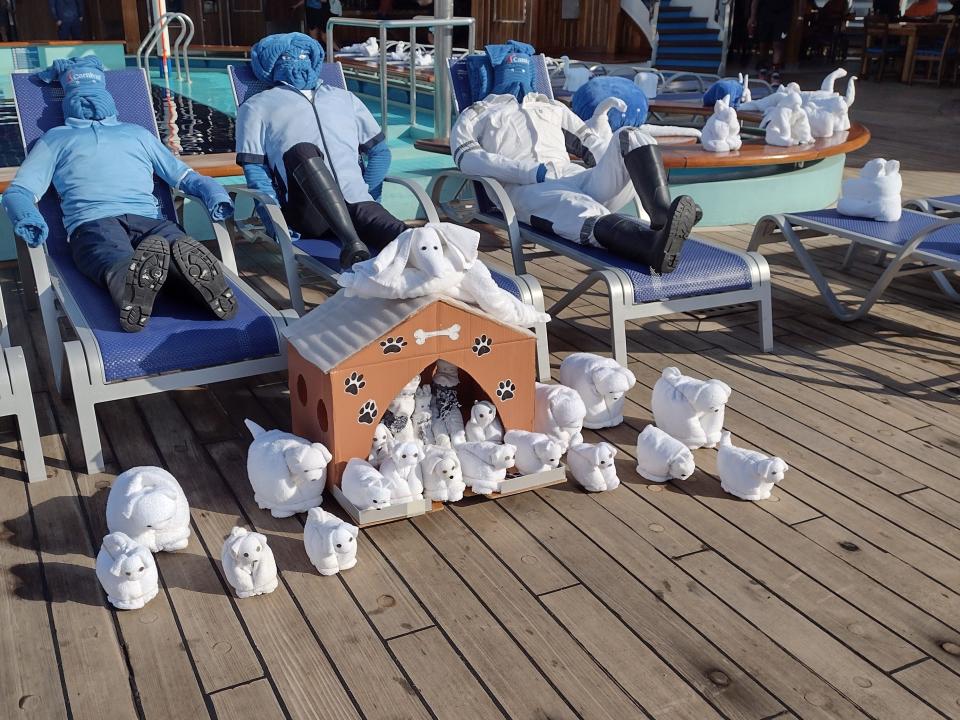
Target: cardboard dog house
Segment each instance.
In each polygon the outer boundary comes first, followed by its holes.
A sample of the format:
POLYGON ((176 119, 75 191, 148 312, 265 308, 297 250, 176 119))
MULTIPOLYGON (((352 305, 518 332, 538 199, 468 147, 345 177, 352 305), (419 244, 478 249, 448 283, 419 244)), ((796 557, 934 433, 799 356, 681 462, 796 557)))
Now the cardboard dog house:
POLYGON ((292 428, 295 434, 324 444, 333 456, 327 475, 328 489, 338 488, 341 476, 350 458, 367 458, 375 429, 385 410, 416 373, 429 383, 434 364, 442 358, 460 369, 461 404, 467 414, 474 401, 489 400, 494 404, 505 429, 533 429, 535 398, 536 339, 530 331, 501 322, 470 306, 448 298, 428 297, 395 300, 349 297, 341 290, 287 329, 292 428))

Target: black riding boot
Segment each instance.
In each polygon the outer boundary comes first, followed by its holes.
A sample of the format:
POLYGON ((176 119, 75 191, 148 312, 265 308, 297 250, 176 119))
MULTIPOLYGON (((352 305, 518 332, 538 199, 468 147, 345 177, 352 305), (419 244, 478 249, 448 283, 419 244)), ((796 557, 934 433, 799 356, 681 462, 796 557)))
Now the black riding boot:
POLYGON ((341 243, 340 263, 342 270, 349 270, 353 264, 370 258, 369 250, 359 237, 354 226, 340 188, 324 161, 323 156, 319 154, 302 161, 294 172, 294 179, 299 185, 307 199, 324 218, 341 243))
POLYGON ((168 243, 160 236, 150 236, 141 241, 130 258, 121 261, 105 272, 104 281, 114 303, 120 311, 120 325, 125 332, 138 332, 144 328, 151 314, 155 300, 168 276, 170 261, 170 249, 168 243))
MULTIPOLYGON (((655 230, 664 227, 672 216, 672 205, 666 169, 663 164, 660 148, 656 145, 645 145, 629 151, 624 157, 624 163, 636 192, 644 209, 650 218, 650 227, 655 230)), ((695 223, 701 221, 702 209, 694 203, 695 211, 695 223)))
POLYGON ((194 239, 186 236, 176 240, 172 248, 173 267, 170 272, 177 280, 213 311, 217 318, 224 320, 231 319, 236 315, 238 308, 237 300, 232 289, 226 280, 219 259, 203 245, 194 239))
POLYGON ((615 254, 645 265, 649 265, 652 271, 661 274, 672 272, 676 268, 682 246, 695 222, 696 206, 690 196, 680 196, 670 207, 666 225, 658 229, 649 228, 637 218, 620 214, 611 214, 599 218, 593 228, 593 237, 604 248, 615 254))

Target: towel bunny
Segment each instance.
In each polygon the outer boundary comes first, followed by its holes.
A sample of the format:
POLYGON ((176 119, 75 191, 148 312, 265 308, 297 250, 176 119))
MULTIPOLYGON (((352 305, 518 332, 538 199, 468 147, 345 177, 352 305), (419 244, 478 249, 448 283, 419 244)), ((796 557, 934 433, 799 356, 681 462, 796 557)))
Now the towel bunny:
POLYGON ((418 470, 423 486, 423 494, 425 499, 442 502, 455 502, 461 500, 466 487, 459 458, 455 450, 448 448, 444 448, 433 445, 426 448, 424 457, 421 461, 418 470))
POLYGON ((389 488, 385 487, 385 480, 382 474, 370 463, 358 458, 352 458, 348 462, 341 478, 341 491, 348 501, 359 510, 387 508, 391 505, 391 493, 389 488))
POLYGON ((381 422, 377 424, 374 430, 374 435, 371 446, 371 451, 367 459, 368 463, 378 468, 382 461, 387 455, 394 442, 394 438, 389 428, 381 422))
POLYGON ((615 459, 618 450, 612 445, 605 442, 595 444, 583 443, 571 446, 567 452, 567 464, 575 481, 588 491, 593 492, 599 492, 612 490, 619 486, 620 482, 616 472, 615 459))
POLYGON ((422 455, 419 443, 411 442, 396 442, 380 467, 380 473, 383 478, 383 487, 390 491, 391 504, 401 504, 423 499, 423 487, 416 471, 422 455))
POLYGON ((508 444, 501 444, 485 441, 463 443, 455 448, 460 461, 464 481, 476 494, 487 495, 499 491, 500 485, 506 476, 506 470, 515 465, 516 448, 508 444))
POLYGON ((783 480, 785 473, 789 468, 783 460, 777 457, 770 457, 760 452, 732 446, 729 432, 723 432, 717 456, 717 468, 723 490, 738 497, 748 500, 763 500, 769 498, 773 485, 783 480))
POLYGON ((559 382, 575 390, 583 401, 586 411, 582 426, 591 429, 598 429, 618 426, 623 422, 623 409, 625 402, 625 395, 636 383, 636 379, 632 372, 612 359, 589 353, 572 353, 562 361, 559 372, 559 382))
POLYGON ((885 222, 895 222, 900 219, 902 212, 901 192, 902 188, 902 179, 899 172, 900 161, 877 158, 866 163, 861 170, 858 177, 845 180, 842 185, 841 194, 837 204, 837 211, 844 215, 863 217, 885 222))
POLYGON ((549 316, 522 302, 497 286, 486 266, 478 258, 479 232, 449 223, 428 223, 422 227, 408 229, 392 241, 374 258, 354 265, 351 271, 342 273, 338 280, 349 296, 386 298, 390 299, 419 297, 430 295, 444 295, 478 307, 502 321, 521 326, 528 326, 549 321, 549 316))
POLYGON ((813 142, 809 121, 806 114, 802 109, 803 101, 799 93, 791 89, 776 105, 767 109, 759 126, 766 130, 765 139, 766 144, 786 147, 813 142))
POLYGON ((505 433, 503 440, 516 448, 515 466, 518 471, 524 475, 537 473, 557 468, 564 453, 564 448, 557 440, 545 434, 519 430, 510 430, 505 433))
POLYGON ((121 532, 148 548, 151 552, 174 551, 187 547, 190 531, 190 508, 186 497, 176 479, 167 471, 158 467, 135 467, 124 472, 115 479, 111 487, 106 506, 107 526, 111 533, 121 532))
POLYGON ((304 543, 306 552, 311 562, 322 576, 330 576, 354 567, 357 561, 357 541, 359 528, 343 521, 316 506, 307 513, 307 519, 304 529, 304 543))
POLYGON ((267 431, 247 418, 245 422, 253 437, 248 453, 247 464, 248 475, 258 507, 270 510, 273 517, 284 518, 320 505, 326 481, 326 467, 333 457, 322 443, 312 443, 295 435, 278 430, 267 431))
POLYGON ((578 444, 583 441, 582 432, 586 415, 586 408, 580 395, 573 389, 561 384, 546 384, 536 383, 535 395, 534 431, 548 435, 560 442, 564 453, 571 444, 578 444))
POLYGON ((116 608, 125 610, 140 609, 158 594, 158 573, 154 558, 148 549, 122 532, 113 532, 103 538, 102 545, 96 559, 96 575, 107 596, 108 601, 116 608))
POLYGON ((714 447, 719 442, 723 424, 725 405, 732 391, 729 386, 718 380, 703 381, 682 375, 676 367, 669 367, 663 370, 661 377, 654 385, 651 404, 656 425, 661 429, 691 449, 702 447, 714 447))
POLYGON ((240 599, 273 592, 278 587, 277 568, 274 556, 265 536, 259 533, 249 531, 245 528, 235 526, 225 541, 221 553, 221 560, 225 577, 240 599))
POLYGON ((673 479, 688 479, 696 469, 692 451, 685 445, 654 425, 648 425, 638 436, 636 445, 637 473, 642 477, 653 482, 663 483, 673 479))
POLYGON ((497 415, 495 406, 490 401, 477 401, 471 409, 471 415, 465 426, 465 437, 468 442, 476 442, 489 441, 498 443, 503 440, 504 429, 497 415))
POLYGON ((702 132, 701 143, 704 149, 710 152, 725 152, 737 150, 742 146, 742 140, 740 136, 740 125, 735 108, 730 107, 730 99, 728 95, 716 101, 714 112, 707 121, 702 132))

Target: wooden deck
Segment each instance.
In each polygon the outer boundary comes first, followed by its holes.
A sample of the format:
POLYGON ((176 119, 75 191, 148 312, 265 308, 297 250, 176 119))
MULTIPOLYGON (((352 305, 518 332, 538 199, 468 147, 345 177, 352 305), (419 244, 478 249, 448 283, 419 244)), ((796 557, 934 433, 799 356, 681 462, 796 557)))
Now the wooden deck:
MULTIPOLYGON (((289 424, 283 377, 267 377, 107 404, 99 412, 110 473, 83 475, 71 405, 53 392, 39 315, 28 311, 11 272, 1 278, 14 341, 27 351, 50 477, 29 487, 23 481, 14 427, 3 425, 0 443, 0 717, 41 719, 356 718, 660 719, 881 718, 904 720, 960 716, 960 308, 946 304, 928 277, 898 281, 868 320, 843 326, 829 316, 786 245, 764 247, 774 273, 776 351, 760 354, 754 312, 743 310, 646 322, 629 333, 631 367, 638 377, 623 426, 594 435, 619 445, 618 469, 625 485, 613 493, 588 495, 568 485, 491 501, 471 500, 442 512, 362 532, 359 565, 339 577, 320 578, 303 552, 301 519, 275 520, 255 506, 245 472, 246 416, 267 427, 289 424), (650 420, 650 388, 665 365, 724 380, 735 389, 726 416, 737 442, 783 456, 792 468, 769 502, 743 503, 723 494, 715 477, 715 451, 696 451, 699 470, 691 480, 659 487, 638 479, 632 467, 636 435, 650 420), (106 606, 93 571, 109 484, 119 468, 162 463, 179 478, 193 506, 193 537, 186 552, 158 555, 162 592, 142 611, 116 613, 106 606), (266 533, 282 570, 281 586, 271 596, 238 601, 228 592, 218 565, 222 539, 237 522, 266 533)), ((957 91, 862 85, 856 114, 876 138, 850 164, 881 154, 904 161, 906 196, 960 189, 960 152, 955 141, 957 91), (894 91, 898 103, 922 111, 925 133, 910 144, 885 107, 894 91)), ((588 295, 551 324, 554 364, 571 350, 609 351, 602 300, 588 295)), ((244 247, 240 259, 249 276, 277 302, 284 298, 276 252, 261 244, 244 247)), ((551 296, 575 283, 579 270, 569 262, 545 258, 531 267, 551 296)), ((860 294, 877 269, 861 265, 852 275, 833 274, 839 285, 860 294)), ((750 228, 740 227, 705 234, 744 248, 750 228)), ((494 237, 486 237, 487 258, 502 265, 509 257, 494 237)), ((826 240, 815 250, 821 261, 838 263, 843 253, 826 240)))

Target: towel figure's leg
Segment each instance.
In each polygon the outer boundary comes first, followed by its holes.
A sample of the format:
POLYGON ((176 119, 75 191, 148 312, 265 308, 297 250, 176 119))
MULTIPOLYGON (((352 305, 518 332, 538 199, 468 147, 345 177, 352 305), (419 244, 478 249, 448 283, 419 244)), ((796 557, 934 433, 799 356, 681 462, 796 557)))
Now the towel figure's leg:
MULTIPOLYGON (((336 179, 324 160, 324 156, 316 146, 308 143, 300 143, 287 150, 283 158, 288 180, 290 186, 285 211, 289 210, 303 218, 308 220, 311 211, 321 217, 341 242, 340 265, 345 270, 370 257, 369 251, 359 237, 350 215, 349 208, 336 179)), ((309 228, 294 220, 293 224, 301 232, 309 232, 309 228)))
POLYGON ((382 249, 402 233, 408 229, 407 224, 394 216, 380 203, 373 201, 364 201, 357 203, 348 203, 349 213, 358 234, 366 241, 367 245, 378 250, 382 249))
POLYGON ((172 261, 171 274, 206 306, 210 308, 216 317, 223 320, 231 319, 237 315, 238 304, 233 290, 227 282, 219 259, 203 245, 189 236, 181 236, 175 240, 172 246, 172 261))
POLYGON ((83 274, 109 291, 111 298, 120 312, 119 319, 121 327, 125 332, 138 332, 144 328, 151 314, 157 295, 167 279, 170 265, 170 251, 168 242, 159 236, 143 237, 130 229, 128 221, 132 216, 120 216, 100 219, 81 224, 72 233, 69 242, 74 263, 83 274))

